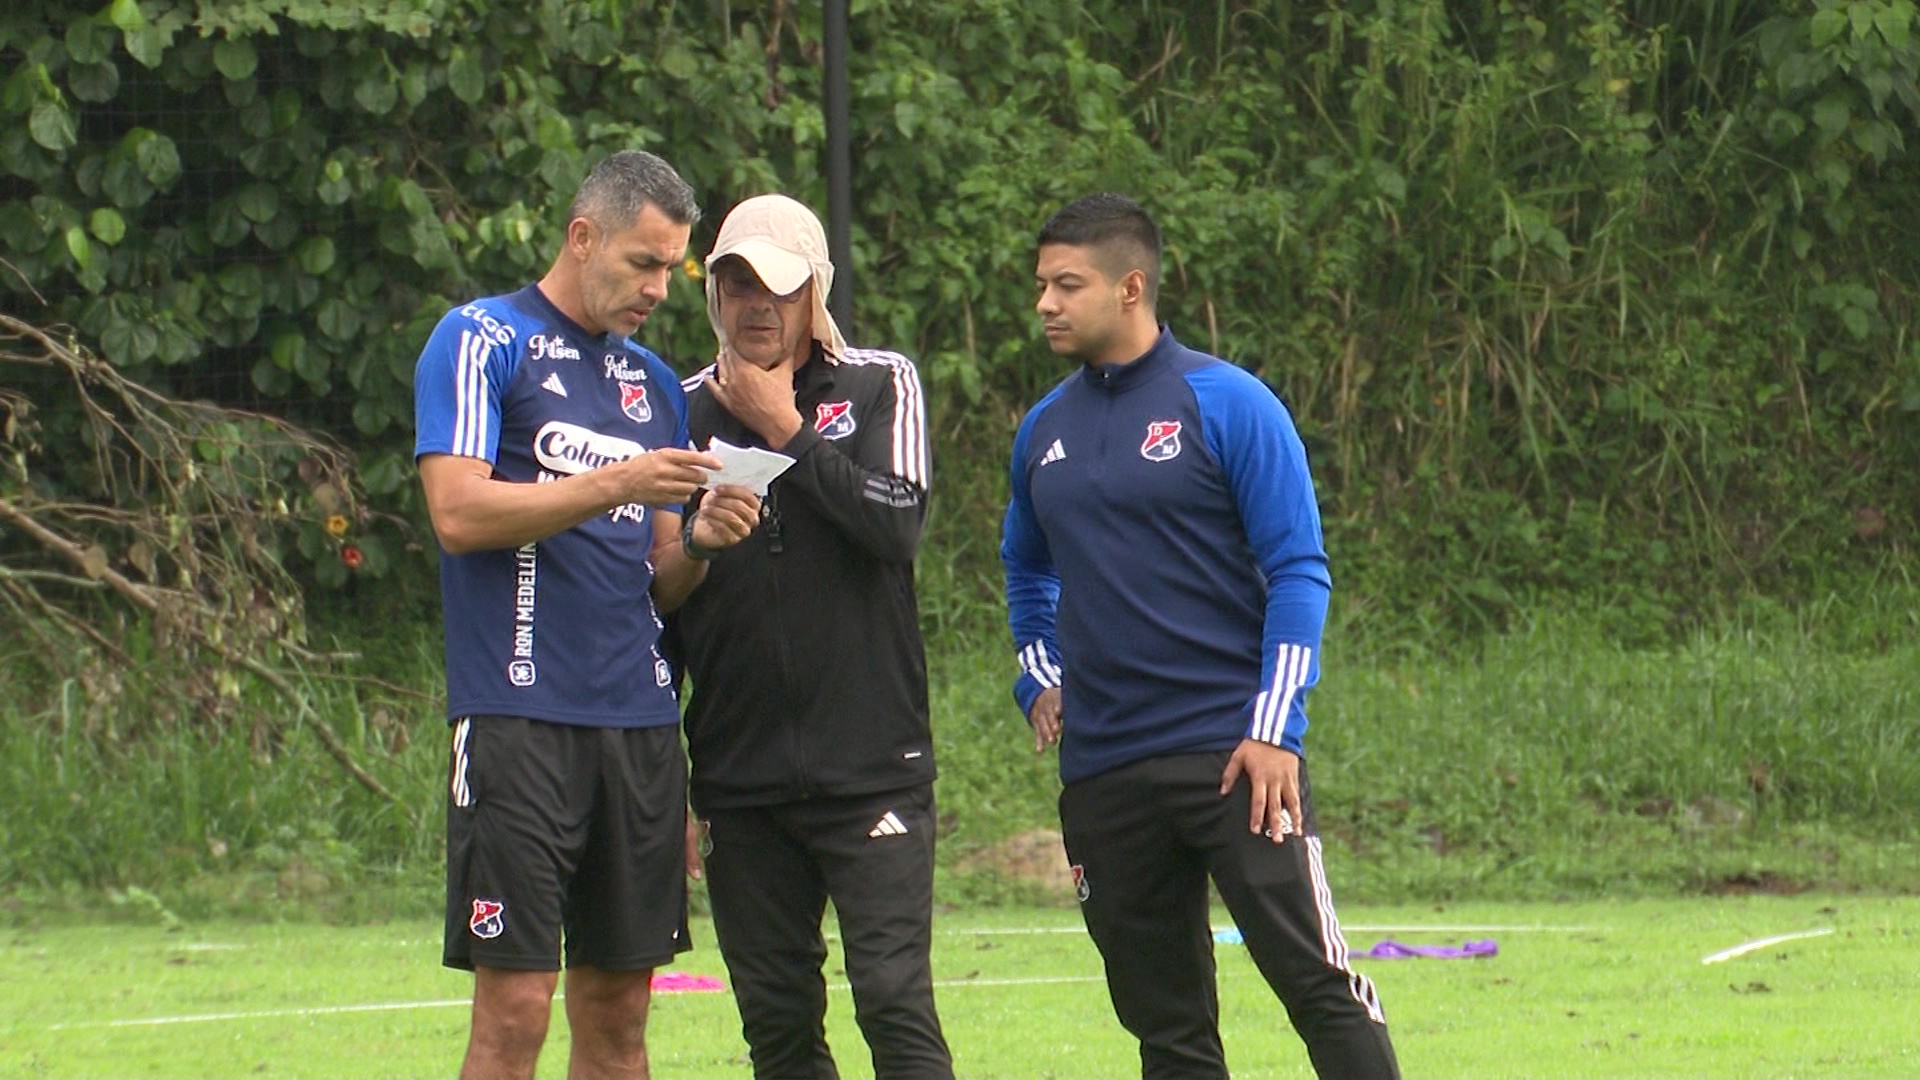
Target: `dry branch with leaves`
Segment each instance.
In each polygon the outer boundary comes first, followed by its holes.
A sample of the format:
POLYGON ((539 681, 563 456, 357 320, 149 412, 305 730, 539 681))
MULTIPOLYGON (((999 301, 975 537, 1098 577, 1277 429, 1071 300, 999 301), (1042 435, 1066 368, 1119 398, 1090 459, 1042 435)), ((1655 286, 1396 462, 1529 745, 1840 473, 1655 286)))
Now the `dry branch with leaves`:
POLYGON ((334 443, 274 417, 168 397, 131 380, 69 336, 0 313, 0 608, 32 646, 34 663, 59 678, 75 680, 95 702, 111 703, 125 691, 124 673, 142 660, 163 679, 193 722, 224 727, 248 726, 258 747, 296 717, 356 781, 408 813, 406 806, 364 768, 309 703, 300 685, 310 672, 336 670, 354 657, 309 649, 301 593, 282 560, 296 533, 293 506, 350 517, 359 505, 349 454, 334 443), (250 686, 264 687, 284 708, 248 707, 250 686), (128 627, 143 628, 141 657, 129 651, 128 627), (48 430, 79 432, 54 443, 42 440, 48 430), (42 418, 57 414, 63 422, 43 426, 42 418))

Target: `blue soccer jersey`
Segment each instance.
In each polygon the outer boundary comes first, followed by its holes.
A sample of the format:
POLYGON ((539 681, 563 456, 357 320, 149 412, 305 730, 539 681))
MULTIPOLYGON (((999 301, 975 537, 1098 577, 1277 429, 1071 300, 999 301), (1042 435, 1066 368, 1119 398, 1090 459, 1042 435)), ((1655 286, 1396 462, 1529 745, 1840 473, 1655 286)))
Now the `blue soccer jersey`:
MULTIPOLYGON (((672 674, 658 647, 661 624, 651 599, 653 522, 650 507, 630 503, 525 547, 441 556, 449 717, 496 714, 591 726, 643 727, 679 723, 672 674)), ((654 354, 619 336, 590 334, 565 316, 533 285, 509 295, 478 300, 444 316, 417 362, 416 381, 417 455, 448 454, 487 460, 500 480, 522 483, 548 482, 662 447, 688 446, 685 401, 677 376, 654 354)))
POLYGON ((1010 621, 1022 668, 1014 692, 1024 714, 1045 687, 1063 689, 1061 775, 1069 782, 1162 754, 1230 749, 1248 737, 1302 752, 1307 691, 1317 681, 1319 644, 1331 585, 1305 452, 1283 403, 1258 378, 1233 365, 1181 345, 1164 328, 1154 347, 1129 366, 1082 368, 1031 409, 1015 437, 1002 547, 1010 621))

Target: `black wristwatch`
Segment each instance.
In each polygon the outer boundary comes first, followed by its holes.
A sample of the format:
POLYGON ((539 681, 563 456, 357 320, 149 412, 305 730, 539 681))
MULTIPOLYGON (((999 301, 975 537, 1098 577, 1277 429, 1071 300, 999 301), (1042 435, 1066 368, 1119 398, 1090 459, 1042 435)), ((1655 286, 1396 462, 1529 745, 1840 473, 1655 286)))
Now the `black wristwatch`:
POLYGON ((693 530, 697 509, 686 514, 683 520, 680 536, 683 551, 688 558, 698 561, 710 561, 718 556, 719 551, 699 545, 693 538, 693 530))

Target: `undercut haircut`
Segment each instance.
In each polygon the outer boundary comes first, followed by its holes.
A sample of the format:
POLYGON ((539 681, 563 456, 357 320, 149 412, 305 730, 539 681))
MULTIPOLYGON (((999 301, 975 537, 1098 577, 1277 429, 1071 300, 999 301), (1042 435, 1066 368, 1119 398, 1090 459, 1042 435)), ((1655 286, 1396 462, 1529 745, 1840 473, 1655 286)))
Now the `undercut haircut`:
POLYGON ((1101 193, 1081 197, 1058 209, 1043 225, 1038 236, 1038 246, 1057 244, 1090 248, 1102 272, 1117 280, 1131 270, 1142 270, 1145 280, 1144 298, 1149 309, 1155 307, 1159 285, 1162 243, 1159 229, 1147 211, 1127 195, 1115 193, 1101 193))
POLYGON ((690 185, 662 158, 646 151, 630 150, 614 153, 598 163, 582 183, 570 207, 569 220, 585 217, 603 231, 619 231, 632 225, 646 205, 652 205, 676 224, 692 226, 702 215, 690 185))

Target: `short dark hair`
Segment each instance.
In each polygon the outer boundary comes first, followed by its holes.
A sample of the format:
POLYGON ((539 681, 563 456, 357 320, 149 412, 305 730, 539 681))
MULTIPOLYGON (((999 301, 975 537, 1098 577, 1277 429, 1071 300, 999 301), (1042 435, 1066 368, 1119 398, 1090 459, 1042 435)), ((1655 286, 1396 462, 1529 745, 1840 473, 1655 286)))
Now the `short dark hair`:
POLYGON ((1101 249, 1102 270, 1117 279, 1131 269, 1141 269, 1145 276, 1145 298, 1149 307, 1154 305, 1158 292, 1162 246, 1160 230, 1145 209, 1126 195, 1108 192, 1084 196, 1061 207, 1041 227, 1037 246, 1060 244, 1101 249))
POLYGON ((618 151, 597 163, 581 185, 569 209, 569 220, 585 217, 601 229, 616 230, 630 226, 648 204, 654 206, 676 224, 692 226, 702 214, 690 186, 663 158, 643 150, 618 151))

